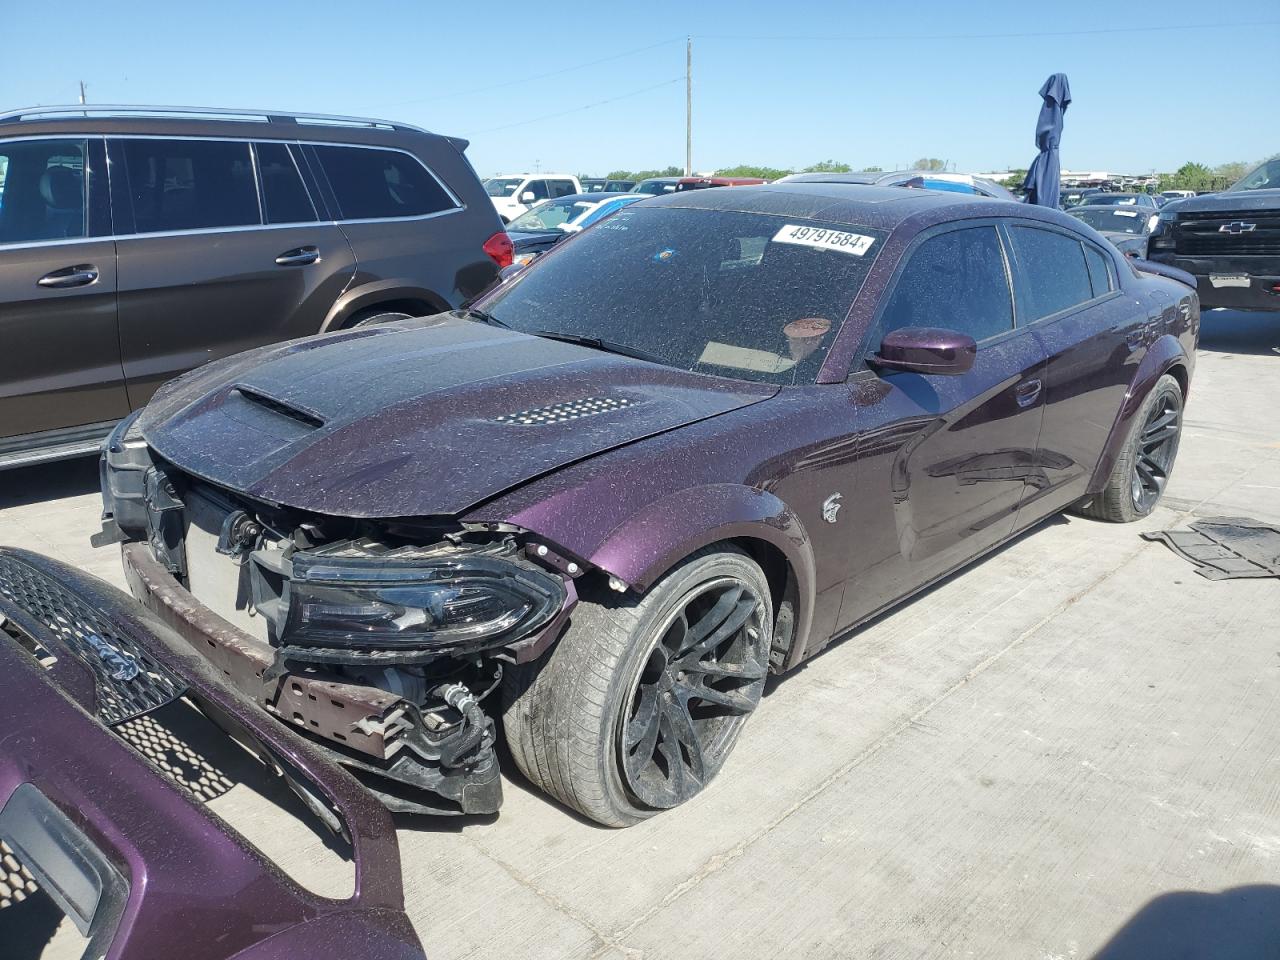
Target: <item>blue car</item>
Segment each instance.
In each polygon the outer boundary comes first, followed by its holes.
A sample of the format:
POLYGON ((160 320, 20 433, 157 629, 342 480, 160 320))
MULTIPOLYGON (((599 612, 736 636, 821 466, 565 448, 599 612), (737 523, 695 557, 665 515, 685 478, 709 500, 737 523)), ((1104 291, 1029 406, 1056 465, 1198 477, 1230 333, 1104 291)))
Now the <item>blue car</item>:
POLYGON ((581 230, 631 204, 649 198, 646 194, 623 193, 617 194, 583 193, 552 199, 539 204, 512 221, 506 228, 514 246, 515 264, 526 264, 567 236, 581 230))

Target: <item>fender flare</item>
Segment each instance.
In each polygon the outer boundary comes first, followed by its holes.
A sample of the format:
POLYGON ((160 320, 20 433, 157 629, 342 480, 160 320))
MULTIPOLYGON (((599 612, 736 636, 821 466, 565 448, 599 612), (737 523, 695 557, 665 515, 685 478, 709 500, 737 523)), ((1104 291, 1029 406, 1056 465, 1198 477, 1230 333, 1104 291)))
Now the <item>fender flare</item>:
POLYGON ((724 483, 682 489, 648 505, 612 530, 589 559, 590 563, 642 593, 683 558, 708 545, 727 540, 756 540, 776 548, 785 560, 796 588, 793 635, 786 666, 791 667, 808 643, 816 593, 816 568, 810 539, 798 517, 779 498, 769 492, 739 484, 724 483))
POLYGON ((1161 377, 1177 366, 1189 371, 1190 364, 1182 344, 1172 334, 1164 334, 1151 344, 1136 371, 1109 435, 1085 494, 1092 495, 1102 491, 1113 470, 1134 419, 1150 392, 1161 377))
POLYGON ((386 279, 360 284, 349 289, 341 295, 330 309, 318 332, 325 333, 339 329, 355 312, 381 302, 413 300, 426 303, 436 310, 448 310, 448 304, 442 297, 405 279, 386 279))

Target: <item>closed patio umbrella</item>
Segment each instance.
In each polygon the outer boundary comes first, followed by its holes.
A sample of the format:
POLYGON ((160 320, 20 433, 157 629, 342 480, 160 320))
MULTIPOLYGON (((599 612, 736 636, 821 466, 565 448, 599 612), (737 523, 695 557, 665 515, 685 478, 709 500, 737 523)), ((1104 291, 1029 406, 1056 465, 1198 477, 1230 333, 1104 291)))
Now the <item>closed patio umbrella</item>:
POLYGON ((1059 205, 1060 182, 1059 146, 1062 134, 1064 113, 1072 100, 1067 77, 1064 73, 1055 73, 1049 77, 1039 91, 1043 101, 1036 128, 1036 142, 1039 152, 1028 170, 1023 185, 1027 195, 1027 202, 1055 208, 1059 205))

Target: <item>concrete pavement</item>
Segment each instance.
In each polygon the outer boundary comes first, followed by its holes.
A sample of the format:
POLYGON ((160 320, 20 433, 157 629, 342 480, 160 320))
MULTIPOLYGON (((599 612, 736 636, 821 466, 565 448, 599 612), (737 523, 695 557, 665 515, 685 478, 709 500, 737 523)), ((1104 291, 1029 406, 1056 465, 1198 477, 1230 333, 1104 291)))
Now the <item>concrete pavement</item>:
MULTIPOLYGON (((590 826, 509 778, 502 815, 482 822, 401 821, 408 910, 430 955, 437 958, 595 958, 812 957, 1153 958, 1162 956, 1219 957, 1275 955, 1280 936, 1280 771, 1280 585, 1274 580, 1209 582, 1165 547, 1139 539, 1140 531, 1180 526, 1195 515, 1242 514, 1280 523, 1280 316, 1208 313, 1177 466, 1163 505, 1143 523, 1120 527, 1067 516, 1041 527, 855 635, 773 686, 715 785, 688 806, 621 833, 590 826)), ((44 550, 120 584, 117 557, 87 548, 98 508, 93 465, 67 464, 0 476, 0 541, 44 550)), ((213 804, 270 845, 275 809, 260 790, 239 782, 213 804)), ((313 879, 326 868, 315 843, 275 851, 292 873, 313 879)), ((65 924, 46 947, 33 936, 20 956, 75 957, 65 924)))

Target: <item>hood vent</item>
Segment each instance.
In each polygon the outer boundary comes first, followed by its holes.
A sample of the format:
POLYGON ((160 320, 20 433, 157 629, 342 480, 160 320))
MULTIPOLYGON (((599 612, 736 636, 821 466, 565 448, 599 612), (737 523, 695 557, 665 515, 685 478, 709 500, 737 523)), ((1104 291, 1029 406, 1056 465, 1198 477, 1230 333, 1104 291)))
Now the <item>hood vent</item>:
POLYGON ((568 401, 509 414, 505 414, 495 418, 495 422, 501 423, 527 425, 545 425, 563 423, 578 420, 631 406, 634 402, 626 398, 590 397, 579 400, 568 401))
POLYGON ((285 403, 277 399, 242 386, 238 386, 232 391, 245 401, 313 429, 317 429, 325 425, 325 420, 317 414, 285 403))

